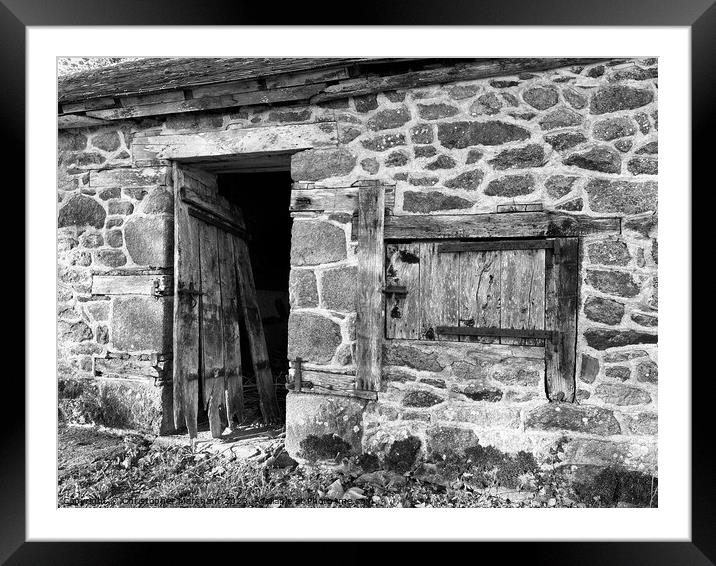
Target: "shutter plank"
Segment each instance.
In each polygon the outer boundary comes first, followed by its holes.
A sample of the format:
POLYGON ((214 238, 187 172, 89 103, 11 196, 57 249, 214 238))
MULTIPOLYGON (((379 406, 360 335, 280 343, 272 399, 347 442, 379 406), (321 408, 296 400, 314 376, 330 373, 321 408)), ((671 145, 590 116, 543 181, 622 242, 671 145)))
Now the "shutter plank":
MULTIPOLYGON (((459 326, 488 327, 499 327, 500 323, 501 277, 500 251, 483 251, 460 253, 460 285, 459 326)), ((499 343, 499 338, 479 336, 461 336, 459 341, 487 343, 499 343)))
POLYGON ((384 247, 385 187, 372 185, 359 187, 358 216, 358 273, 356 305, 357 310, 356 325, 356 389, 374 391, 379 390, 382 358, 382 344, 385 321, 382 289, 383 285, 385 252, 384 247))
POLYGON ((175 428, 180 429, 186 425, 190 438, 194 439, 197 435, 197 422, 199 371, 199 299, 181 291, 192 288, 198 291, 201 285, 199 265, 199 242, 197 221, 189 217, 186 205, 177 198, 183 175, 175 163, 173 176, 175 189, 175 275, 173 358, 173 403, 175 428))
POLYGON ((386 248, 386 287, 405 287, 407 294, 386 294, 386 338, 411 339, 418 339, 420 329, 420 249, 418 244, 407 243, 405 244, 389 244, 386 248))
MULTIPOLYGON (((505 250, 501 252, 501 327, 512 329, 544 329, 545 289, 545 249, 535 250, 505 250)), ((501 344, 524 345, 541 345, 540 341, 536 339, 522 338, 501 338, 501 344)))
POLYGON ((575 380, 576 356, 578 287, 579 281, 578 273, 579 247, 578 238, 558 238, 555 243, 554 251, 547 250, 545 261, 547 286, 545 312, 545 329, 556 331, 555 337, 545 342, 546 374, 547 397, 552 401, 573 402, 575 398, 575 380))
POLYGON ((204 388, 204 404, 208 412, 211 434, 214 439, 220 437, 223 430, 219 410, 223 400, 225 387, 224 374, 224 332, 221 308, 222 303, 218 253, 217 228, 200 221, 200 255, 201 277, 201 334, 203 371, 202 376, 204 388))
POLYGON ((458 301, 460 280, 459 273, 459 253, 438 253, 437 248, 438 244, 433 242, 420 243, 420 285, 421 327, 420 338, 428 340, 450 340, 449 336, 439 336, 436 331, 437 326, 457 326, 459 311, 458 301))
POLYGON ((224 231, 218 230, 219 268, 220 266, 221 286, 222 316, 224 333, 225 357, 225 382, 226 388, 225 395, 226 413, 229 427, 233 428, 234 422, 240 423, 243 419, 244 407, 241 367, 240 334, 236 275, 234 263, 233 244, 231 240, 231 235, 224 231))
POLYGON ((265 423, 276 423, 279 419, 279 412, 262 322, 256 298, 255 285, 251 268, 249 253, 246 243, 238 237, 232 235, 232 239, 234 251, 234 260, 238 285, 238 293, 241 303, 241 310, 245 323, 251 357, 255 373, 261 411, 265 423))

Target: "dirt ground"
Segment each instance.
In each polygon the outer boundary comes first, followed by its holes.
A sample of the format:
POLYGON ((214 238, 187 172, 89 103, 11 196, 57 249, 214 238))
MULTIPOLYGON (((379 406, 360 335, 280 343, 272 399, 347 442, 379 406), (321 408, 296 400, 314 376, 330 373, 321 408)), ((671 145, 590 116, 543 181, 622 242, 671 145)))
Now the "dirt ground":
POLYGON ((204 432, 193 447, 185 436, 155 437, 108 429, 92 425, 63 425, 58 432, 58 506, 63 507, 551 507, 656 506, 656 485, 630 485, 626 491, 624 476, 606 472, 600 475, 600 481, 576 491, 563 476, 553 470, 535 468, 526 460, 512 459, 494 450, 485 449, 469 458, 415 464, 407 469, 362 457, 341 458, 337 461, 320 461, 301 466, 284 451, 283 431, 254 424, 212 441, 204 432))

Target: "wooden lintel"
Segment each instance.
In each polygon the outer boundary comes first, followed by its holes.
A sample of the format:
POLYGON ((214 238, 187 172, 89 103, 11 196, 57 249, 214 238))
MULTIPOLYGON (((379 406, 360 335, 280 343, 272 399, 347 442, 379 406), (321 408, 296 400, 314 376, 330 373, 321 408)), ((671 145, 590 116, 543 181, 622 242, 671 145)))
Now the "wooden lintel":
POLYGON ((230 156, 267 153, 289 153, 309 149, 338 146, 337 126, 335 122, 319 123, 292 124, 268 127, 241 128, 209 132, 163 135, 136 136, 132 145, 133 160, 141 162, 147 160, 152 161, 164 159, 194 161, 198 159, 230 156))
POLYGON ((387 217, 385 224, 385 240, 498 238, 534 238, 583 236, 592 233, 621 233, 621 222, 619 218, 598 218, 550 212, 518 212, 509 214, 498 213, 454 215, 399 215, 387 217))

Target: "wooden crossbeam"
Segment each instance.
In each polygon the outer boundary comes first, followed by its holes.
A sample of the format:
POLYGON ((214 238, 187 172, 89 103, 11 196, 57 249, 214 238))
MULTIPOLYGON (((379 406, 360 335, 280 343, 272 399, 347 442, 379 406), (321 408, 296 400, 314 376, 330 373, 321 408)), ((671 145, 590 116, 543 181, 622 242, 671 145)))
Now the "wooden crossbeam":
POLYGON ((487 336, 540 339, 552 339, 556 332, 547 330, 531 329, 518 329, 491 327, 463 327, 440 326, 436 327, 436 334, 463 336, 487 336))

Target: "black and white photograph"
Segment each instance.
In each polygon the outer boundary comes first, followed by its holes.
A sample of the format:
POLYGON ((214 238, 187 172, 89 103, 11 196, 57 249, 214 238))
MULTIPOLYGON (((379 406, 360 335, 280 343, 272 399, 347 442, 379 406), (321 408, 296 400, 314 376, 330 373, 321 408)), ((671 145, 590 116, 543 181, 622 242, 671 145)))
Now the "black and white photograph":
MULTIPOLYGON (((710 445, 713 379, 694 362, 708 352, 708 277, 693 277, 692 267, 709 267, 709 237, 693 236, 694 228, 707 228, 712 154, 715 0, 541 3, 370 3, 350 6, 284 5, 184 1, 0 0, 5 135, 6 194, 24 182, 24 209, 6 202, 8 219, 25 215, 25 379, 5 378, 5 414, 0 489, 0 564, 186 563, 194 551, 230 559, 263 542, 270 561, 281 561, 281 541, 292 555, 363 562, 388 542, 407 542, 402 561, 427 560, 424 542, 489 543, 461 548, 496 550, 514 562, 557 565, 714 564, 715 508, 710 445)), ((7 242, 7 280, 20 279, 16 246, 7 242)))
POLYGON ((564 58, 278 57, 57 57, 57 486, 59 507, 313 507, 658 508, 659 389, 658 290, 659 56, 570 57, 567 44, 564 58))

